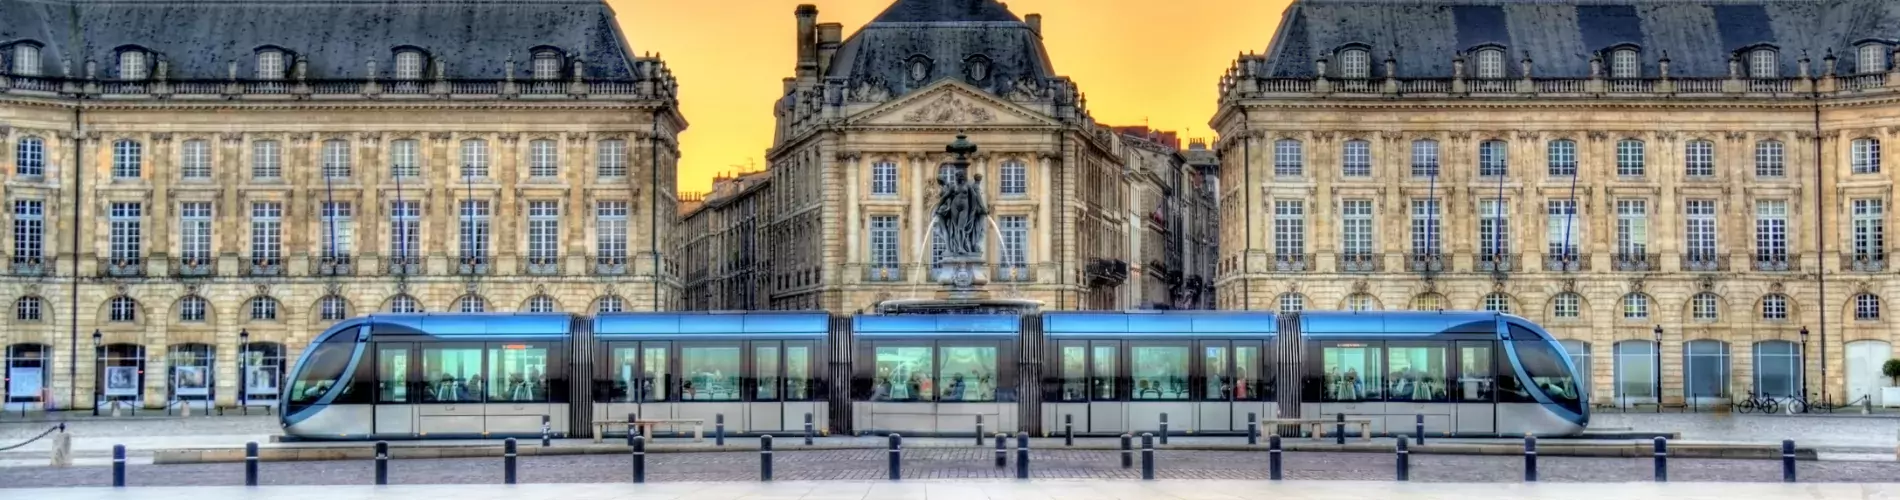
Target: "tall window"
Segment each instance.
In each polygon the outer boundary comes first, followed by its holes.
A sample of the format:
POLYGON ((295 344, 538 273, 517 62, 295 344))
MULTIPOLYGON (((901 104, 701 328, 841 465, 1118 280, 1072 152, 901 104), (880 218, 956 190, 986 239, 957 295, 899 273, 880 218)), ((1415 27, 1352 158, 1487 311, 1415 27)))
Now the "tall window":
POLYGON ((1719 319, 1719 299, 1715 294, 1707 292, 1701 292, 1692 297, 1691 304, 1691 319, 1700 322, 1713 322, 1719 319))
POLYGON ((599 201, 597 205, 597 246, 596 250, 602 258, 613 263, 621 263, 627 258, 628 246, 628 223, 630 211, 629 202, 622 200, 599 201))
POLYGON ((125 50, 119 53, 119 65, 118 70, 120 79, 131 81, 144 80, 147 76, 146 53, 139 50, 125 50))
POLYGON ((1761 319, 1765 321, 1772 321, 1776 322, 1785 320, 1789 317, 1788 302, 1788 296, 1780 294, 1770 294, 1763 297, 1761 304, 1761 319))
POLYGON ((1276 200, 1274 204, 1275 210, 1274 229, 1276 254, 1283 257, 1303 255, 1305 248, 1304 202, 1300 200, 1276 200))
POLYGON ((1416 177, 1436 177, 1439 172, 1439 155, 1438 144, 1435 140, 1417 140, 1412 143, 1412 155, 1411 176, 1416 177))
POLYGON ((423 54, 413 50, 405 50, 397 53, 395 57, 394 76, 396 80, 419 80, 423 78, 424 68, 423 54))
POLYGON ((1779 69, 1777 53, 1771 49, 1764 48, 1751 51, 1749 55, 1749 77, 1759 79, 1778 78, 1779 69))
POLYGON ((211 202, 182 202, 180 206, 180 242, 181 258, 189 265, 203 266, 210 264, 213 226, 211 202))
POLYGON ((878 270, 887 270, 893 274, 889 279, 896 280, 894 274, 899 265, 898 235, 897 216, 871 216, 870 221, 870 242, 871 268, 878 270))
POLYGON ((1880 143, 1877 139, 1869 138, 1854 139, 1851 146, 1852 151, 1852 174, 1870 174, 1879 173, 1881 168, 1880 151, 1880 143))
POLYGON ((389 215, 390 221, 389 230, 390 254, 400 259, 411 259, 419 253, 419 232, 421 216, 420 206, 418 201, 399 200, 391 202, 389 215))
POLYGON ((1692 177, 1711 177, 1715 175, 1715 167, 1714 146, 1713 142, 1705 140, 1693 140, 1685 143, 1685 175, 1692 177))
POLYGON ((1413 255, 1428 256, 1440 254, 1440 213, 1438 201, 1434 199, 1413 199, 1411 203, 1411 248, 1413 255))
POLYGON ((1346 177, 1369 177, 1371 173, 1371 147, 1368 141, 1357 139, 1345 141, 1343 146, 1342 157, 1342 175, 1346 177))
POLYGON ((323 164, 323 175, 328 178, 337 179, 350 178, 352 169, 351 162, 351 154, 348 141, 335 139, 325 141, 322 151, 323 164))
POLYGON ((43 139, 33 136, 27 136, 20 139, 16 145, 16 174, 23 177, 39 177, 45 174, 45 149, 43 139))
POLYGON ((208 301, 201 297, 193 295, 181 299, 179 303, 179 320, 183 322, 203 322, 207 319, 208 301))
POLYGON ((1303 146, 1301 142, 1293 139, 1281 139, 1275 142, 1275 176, 1294 177, 1303 175, 1303 146))
POLYGON ((255 297, 250 302, 250 319, 256 321, 274 321, 278 319, 278 303, 275 299, 268 297, 255 297))
POLYGON ((463 313, 477 313, 486 312, 486 302, 478 296, 468 295, 457 300, 456 305, 457 311, 463 313))
POLYGON ((462 142, 462 157, 461 176, 466 177, 480 178, 489 176, 489 151, 486 141, 477 139, 470 139, 462 142))
POLYGON ((1870 293, 1858 293, 1855 298, 1855 303, 1854 316, 1857 321, 1876 321, 1880 319, 1881 313, 1881 304, 1878 296, 1870 293))
POLYGON ((278 265, 281 257, 281 234, 283 207, 281 203, 272 201, 252 202, 251 209, 251 256, 255 265, 278 265))
POLYGON ((113 178, 118 179, 136 179, 141 177, 142 171, 142 143, 130 140, 120 140, 115 142, 113 162, 113 178))
POLYGON ((44 215, 44 200, 16 200, 13 205, 14 263, 39 264, 43 256, 45 223, 44 215))
POLYGON ((600 140, 597 156, 597 175, 604 178, 623 177, 628 176, 628 151, 626 141, 619 139, 600 140))
POLYGON ((390 312, 401 314, 408 314, 421 313, 423 309, 418 301, 410 295, 399 295, 390 299, 390 312))
POLYGON ((1348 199, 1341 202, 1342 217, 1341 224, 1342 250, 1345 255, 1366 256, 1373 253, 1373 201, 1366 199, 1348 199))
POLYGON ((1497 198, 1479 200, 1479 228, 1478 241, 1481 246, 1478 252, 1488 260, 1501 259, 1510 252, 1510 238, 1509 209, 1505 200, 1497 198))
POLYGON ((1574 141, 1566 139, 1551 140, 1547 145, 1548 167, 1548 175, 1552 177, 1571 177, 1576 175, 1578 167, 1577 158, 1577 147, 1574 141))
POLYGON ((1500 140, 1489 140, 1479 143, 1479 176, 1484 177, 1499 177, 1507 175, 1508 165, 1507 143, 1500 140))
POLYGON ((1686 220, 1685 225, 1686 249, 1689 260, 1693 262, 1714 262, 1717 254, 1717 229, 1718 219, 1715 199, 1689 199, 1685 203, 1686 220))
POLYGON ((256 58, 256 77, 260 80, 280 80, 286 75, 285 64, 285 56, 283 52, 276 50, 264 50, 257 53, 256 58))
POLYGON ((1345 79, 1368 79, 1370 75, 1370 59, 1367 50, 1354 48, 1341 51, 1341 77, 1345 79))
POLYGON ((411 139, 399 139, 391 142, 389 157, 392 177, 411 178, 420 176, 420 168, 418 160, 418 141, 411 139))
POLYGON ((1648 217, 1646 200, 1638 199, 1618 199, 1616 203, 1617 215, 1616 230, 1618 254, 1633 257, 1648 254, 1648 217))
POLYGON ((546 295, 537 295, 528 299, 526 311, 530 313, 551 313, 556 311, 557 307, 553 298, 546 295))
POLYGON ((1801 392, 1801 380, 1803 373, 1802 353, 1798 345, 1793 342, 1776 340, 1757 342, 1754 347, 1755 375, 1754 386, 1756 391, 1765 396, 1784 398, 1791 397, 1801 392))
POLYGON ((490 206, 486 200, 463 200, 460 205, 459 232, 460 256, 470 263, 483 263, 489 254, 490 206))
POLYGON ((1580 295, 1572 292, 1559 293, 1553 300, 1552 305, 1552 313, 1554 317, 1562 319, 1575 319, 1580 317, 1581 305, 1582 300, 1580 295))
POLYGON ((1684 347, 1684 383, 1688 398, 1694 401, 1725 398, 1729 397, 1730 376, 1729 371, 1729 345, 1725 342, 1713 340, 1698 340, 1687 342, 1684 347))
POLYGON ((528 255, 530 263, 543 264, 552 264, 558 255, 558 247, 560 215, 558 202, 551 200, 535 200, 528 203, 528 255))
POLYGON ((133 322, 137 321, 138 306, 137 302, 130 298, 125 296, 119 296, 112 298, 109 304, 109 321, 114 322, 133 322))
POLYGON ((1756 142, 1755 153, 1756 165, 1755 169, 1757 177, 1766 177, 1778 178, 1786 176, 1785 155, 1785 150, 1783 142, 1772 140, 1765 140, 1756 142))
POLYGON ((40 50, 38 46, 26 43, 14 45, 14 57, 12 63, 13 75, 34 77, 40 75, 41 64, 40 57, 40 50))
POLYGON ((279 142, 270 140, 253 141, 252 168, 252 175, 253 179, 270 180, 280 179, 282 174, 281 147, 279 142))
POLYGON ((211 175, 211 149, 207 140, 186 140, 182 144, 180 174, 182 178, 187 179, 200 180, 209 179, 211 175))
POLYGON ((1650 300, 1648 296, 1641 293, 1631 293, 1623 296, 1623 318, 1632 320, 1639 319, 1647 319, 1650 315, 1650 300))
POLYGON ((1851 201, 1852 207, 1852 245, 1855 261, 1870 260, 1884 260, 1884 199, 1856 199, 1851 201))
POLYGON ((532 67, 532 79, 546 81, 559 79, 561 70, 561 57, 559 53, 549 50, 545 50, 534 53, 532 67))
POLYGON ((1025 195, 1027 191, 1027 168, 1025 163, 1017 160, 1010 160, 1003 163, 1000 168, 1000 193, 1004 195, 1025 195))
POLYGON ((1783 200, 1760 200, 1757 204, 1756 225, 1756 249, 1758 262, 1785 263, 1788 257, 1787 252, 1787 202, 1783 200))
POLYGON ((529 173, 530 177, 550 178, 558 176, 558 156, 555 141, 544 139, 530 141, 529 162, 529 173))
POLYGON ((320 229, 324 237, 323 246, 326 256, 334 258, 347 258, 351 253, 353 246, 353 205, 349 202, 323 202, 322 207, 322 222, 324 227, 320 229))
POLYGON ((340 297, 333 295, 329 295, 322 298, 319 303, 320 319, 324 321, 337 321, 347 318, 349 314, 347 301, 340 297))
POLYGON ((137 202, 112 202, 109 208, 109 252, 111 260, 115 263, 127 264, 140 262, 142 243, 141 223, 142 217, 142 205, 137 202))
POLYGON ((1014 215, 1000 217, 998 221, 1001 234, 1001 265, 1007 269, 1014 269, 1019 273, 1026 273, 1028 261, 1028 237, 1029 221, 1027 216, 1014 215))
POLYGON ((1865 43, 1858 48, 1857 67, 1857 72, 1861 74, 1873 74, 1887 71, 1887 46, 1880 43, 1865 43))
POLYGON ((1642 141, 1634 139, 1625 139, 1618 142, 1617 147, 1617 174, 1621 177, 1641 177, 1645 175, 1645 147, 1642 141))
POLYGON ((1624 48, 1612 51, 1611 68, 1611 77, 1618 79, 1632 79, 1641 77, 1641 65, 1638 52, 1633 49, 1624 48))
POLYGON ((1581 224, 1576 218, 1576 200, 1567 199, 1550 199, 1546 201, 1546 213, 1547 243, 1548 253, 1553 256, 1568 258, 1577 256, 1580 242, 1581 224))
POLYGON ((1477 65, 1476 78, 1481 79, 1500 79, 1505 78, 1505 68, 1503 51, 1496 49, 1485 49, 1477 51, 1477 65))
POLYGON ((871 189, 871 194, 888 196, 897 194, 897 167, 894 162, 880 161, 872 164, 871 189))
POLYGON ((1507 313, 1512 313, 1512 309, 1510 296, 1503 293, 1495 293, 1488 294, 1483 298, 1482 305, 1483 310, 1487 311, 1507 313))

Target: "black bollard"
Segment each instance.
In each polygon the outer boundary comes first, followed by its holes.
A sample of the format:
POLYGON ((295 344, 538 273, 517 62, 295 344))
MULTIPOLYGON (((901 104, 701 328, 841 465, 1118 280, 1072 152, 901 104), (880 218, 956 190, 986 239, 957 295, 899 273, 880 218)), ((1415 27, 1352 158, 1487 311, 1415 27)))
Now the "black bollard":
POLYGON ((983 415, 975 415, 975 437, 976 445, 980 447, 984 444, 984 436, 983 415))
POLYGON ((1160 440, 1160 444, 1164 445, 1168 444, 1168 414, 1164 412, 1160 414, 1159 430, 1160 440))
POLYGON ((715 445, 723 447, 725 444, 725 419, 723 413, 716 414, 715 425, 715 445))
POLYGON ((1019 432, 1017 438, 1018 455, 1017 460, 1017 479, 1028 479, 1029 475, 1030 457, 1029 434, 1026 432, 1019 432))
POLYGON ((1132 435, 1125 433, 1120 437, 1121 451, 1121 468, 1128 469, 1132 468, 1133 459, 1132 440, 1132 435))
POLYGON ((1281 436, 1277 434, 1269 435, 1270 480, 1282 480, 1282 457, 1281 436))
POLYGON ((1337 414, 1336 435, 1336 444, 1341 445, 1345 445, 1345 417, 1343 413, 1337 414))
POLYGON ((646 443, 644 437, 637 436, 632 439, 632 464, 633 482, 637 484, 646 482, 646 443))
POLYGON ((888 469, 889 479, 893 481, 898 481, 901 477, 901 470, 902 440, 901 435, 893 433, 889 437, 889 464, 888 469))
POLYGON ((1424 415, 1418 414, 1416 417, 1416 439, 1416 444, 1423 445, 1425 438, 1425 420, 1424 415))
POLYGON ((1396 444, 1396 481, 1409 481, 1409 453, 1405 436, 1399 435, 1396 444))
POLYGON ((627 414, 627 440, 628 446, 634 446, 634 438, 639 435, 636 424, 638 414, 632 413, 627 414))
POLYGON ((814 427, 813 415, 808 412, 804 414, 804 443, 807 447, 813 445, 814 427))
POLYGON ((760 470, 762 482, 768 482, 772 481, 773 473, 772 447, 772 436, 768 435, 761 436, 760 444, 761 466, 760 470))
POLYGON ((1663 437, 1659 436, 1654 438, 1654 480, 1657 482, 1668 482, 1667 465, 1667 439, 1663 437))
POLYGON ((1257 413, 1249 411, 1248 416, 1247 431, 1248 445, 1257 445, 1259 433, 1257 413))
POLYGON ((257 442, 247 442, 245 448, 245 486, 258 486, 258 477, 259 451, 257 442))
POLYGON ((1006 440, 1006 434, 998 432, 995 436, 995 468, 1003 468, 1007 466, 1007 455, 1005 442, 1006 440))
POLYGON ((1065 446, 1073 447, 1073 414, 1065 414, 1065 446))
POLYGON ((1782 462, 1783 482, 1792 483, 1797 482, 1795 445, 1793 440, 1784 440, 1781 445, 1782 457, 1782 462))
POLYGON ((113 449, 112 470, 112 482, 114 487, 124 487, 126 482, 125 479, 126 455, 124 445, 114 445, 113 449))
POLYGON ((504 483, 510 485, 517 484, 517 441, 513 438, 507 438, 504 443, 504 483))
POLYGON ((388 463, 389 457, 387 441, 378 441, 375 446, 375 485, 388 485, 388 463))
POLYGON ((1145 432, 1142 436, 1142 480, 1154 480, 1154 434, 1145 432))
POLYGON ((1538 470, 1537 441, 1535 437, 1527 434, 1524 440, 1524 482, 1538 482, 1538 470))
POLYGON ((546 415, 541 415, 541 447, 551 447, 551 433, 550 416, 546 415))

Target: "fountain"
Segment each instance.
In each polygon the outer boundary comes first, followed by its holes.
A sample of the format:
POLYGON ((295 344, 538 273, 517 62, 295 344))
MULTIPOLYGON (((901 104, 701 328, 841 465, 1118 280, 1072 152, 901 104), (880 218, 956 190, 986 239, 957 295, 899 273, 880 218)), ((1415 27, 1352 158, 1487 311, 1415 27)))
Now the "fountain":
MULTIPOLYGON (((941 286, 938 296, 927 298, 914 296, 910 298, 886 300, 876 306, 880 314, 1024 314, 1037 312, 1043 304, 1039 301, 1019 298, 993 298, 988 291, 989 267, 985 255, 987 232, 996 227, 983 194, 982 175, 970 173, 968 156, 979 149, 960 133, 945 150, 954 157, 939 168, 939 193, 929 231, 944 238, 946 250, 942 265, 932 267, 929 279, 941 286)), ((919 245, 919 262, 922 256, 924 245, 919 245)))

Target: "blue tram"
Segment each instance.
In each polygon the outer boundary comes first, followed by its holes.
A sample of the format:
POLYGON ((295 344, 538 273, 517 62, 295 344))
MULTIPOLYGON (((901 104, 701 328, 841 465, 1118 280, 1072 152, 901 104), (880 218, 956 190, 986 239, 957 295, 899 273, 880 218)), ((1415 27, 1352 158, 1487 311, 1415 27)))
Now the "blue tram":
POLYGON ((1244 432, 1247 416, 1324 418, 1339 414, 1374 420, 1374 432, 1409 432, 1417 415, 1425 415, 1428 431, 1465 435, 1575 435, 1589 422, 1575 367, 1551 335, 1524 318, 1491 312, 1272 313, 1200 312, 1051 312, 1028 315, 862 315, 838 318, 825 313, 615 313, 592 318, 560 314, 453 314, 375 315, 340 322, 314 339, 295 367, 281 415, 287 436, 306 439, 390 439, 539 436, 544 415, 555 435, 587 436, 593 421, 642 417, 711 420, 723 414, 730 434, 800 431, 808 414, 819 429, 840 433, 972 434, 980 417, 987 432, 1058 432, 1071 420, 1082 435, 1154 430, 1166 413, 1171 431, 1212 434, 1244 432))

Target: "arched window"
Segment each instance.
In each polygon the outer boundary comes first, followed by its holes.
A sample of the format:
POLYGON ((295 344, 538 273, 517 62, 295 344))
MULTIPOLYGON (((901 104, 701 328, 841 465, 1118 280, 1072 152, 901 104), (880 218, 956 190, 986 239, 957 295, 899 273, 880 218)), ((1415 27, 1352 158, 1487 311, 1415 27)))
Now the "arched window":
POLYGON ((1476 56, 1477 63, 1476 78, 1481 79, 1504 79, 1506 75, 1503 50, 1494 48, 1488 48, 1477 51, 1476 56))
POLYGON ((1685 156, 1684 161, 1685 175, 1692 177, 1713 177, 1715 173, 1715 150, 1713 141, 1698 139, 1685 142, 1685 156))
POLYGON ((1369 294, 1363 293, 1356 293, 1348 296, 1346 300, 1345 309, 1352 311, 1378 311, 1380 307, 1375 297, 1369 294))
POLYGON ((398 80, 419 80, 424 78, 425 56, 419 51, 410 49, 398 51, 395 56, 394 78, 398 80))
POLYGON ((1876 174, 1881 172, 1880 145, 1880 140, 1872 138, 1859 138, 1852 141, 1851 149, 1852 157, 1852 174, 1876 174))
POLYGON ((1615 394, 1619 401, 1624 403, 1654 401, 1657 396, 1657 347, 1655 342, 1647 340, 1627 340, 1615 343, 1615 364, 1614 368, 1615 394))
POLYGON ((1412 304, 1412 309, 1418 311, 1443 311, 1444 297, 1436 293, 1423 293, 1414 297, 1412 304))
POLYGON ((1279 305, 1279 312, 1283 314, 1296 313, 1304 310, 1305 303, 1305 299, 1303 295, 1296 293, 1285 293, 1280 296, 1278 301, 1279 305))
POLYGON ((1635 139, 1623 139, 1617 143, 1617 175, 1621 177, 1641 177, 1645 175, 1646 166, 1645 157, 1645 145, 1643 141, 1635 139))
POLYGON ((531 140, 529 153, 530 166, 529 173, 530 177, 551 178, 559 176, 558 168, 559 160, 555 141, 546 139, 531 140))
POLYGON ((137 49, 127 49, 119 52, 118 70, 120 80, 135 81, 143 80, 148 76, 147 59, 147 52, 137 49))
POLYGON ((1580 317, 1582 298, 1580 295, 1573 292, 1565 292, 1559 294, 1552 299, 1552 316, 1559 319, 1576 319, 1580 317))
POLYGON ((113 178, 118 179, 136 179, 142 176, 142 144, 136 141, 128 139, 122 139, 114 142, 113 171, 113 178))
POLYGON ((40 46, 32 43, 20 43, 13 46, 12 73, 17 76, 38 77, 41 73, 41 65, 40 46))
POLYGON ((1750 78, 1766 79, 1779 77, 1778 53, 1773 48, 1758 48, 1749 52, 1748 56, 1749 66, 1748 64, 1750 78))
POLYGON ((560 79, 562 67, 562 57, 559 52, 549 49, 537 50, 533 55, 532 66, 532 79, 545 81, 560 79))
POLYGON ((253 142, 252 161, 252 174, 254 179, 263 180, 273 180, 280 179, 282 175, 281 146, 279 142, 272 140, 260 140, 253 142))
POLYGON ((1763 177, 1780 178, 1786 175, 1785 156, 1785 148, 1782 142, 1774 140, 1763 140, 1756 143, 1755 152, 1755 171, 1757 177, 1763 177))
POLYGON ((1624 296, 1622 300, 1623 308, 1623 318, 1629 320, 1635 320, 1646 319, 1650 317, 1650 297, 1641 293, 1631 293, 1624 296))
POLYGON ((1730 349, 1727 343, 1721 341, 1704 339, 1687 342, 1684 351, 1684 370, 1686 396, 1692 401, 1703 401, 1729 398, 1730 349))
POLYGON ((1292 139, 1280 139, 1276 141, 1274 150, 1275 166, 1274 172, 1276 176, 1295 177, 1303 175, 1303 146, 1300 141, 1292 139))
POLYGON ((557 307, 554 299, 546 295, 535 295, 526 302, 524 309, 530 313, 551 313, 556 311, 557 307))
POLYGON ((41 321, 42 317, 42 312, 44 304, 41 298, 33 296, 20 297, 16 302, 16 321, 35 322, 41 321))
POLYGON ((1642 78, 1642 68, 1638 51, 1633 48, 1620 48, 1612 51, 1611 64, 1611 78, 1620 79, 1629 79, 1642 78))
POLYGON ((484 300, 478 296, 472 295, 466 295, 457 300, 456 305, 457 311, 463 313, 477 313, 486 312, 486 304, 484 300))
POLYGON ((461 148, 462 158, 461 173, 462 177, 484 178, 488 176, 489 160, 489 151, 487 141, 479 139, 467 139, 462 142, 461 148))
POLYGON ((1575 141, 1568 139, 1551 140, 1547 145, 1547 167, 1548 175, 1552 177, 1572 177, 1577 174, 1578 168, 1577 147, 1575 141))
POLYGON ((340 139, 325 140, 322 150, 322 170, 325 177, 336 179, 345 179, 351 177, 352 167, 350 146, 348 141, 340 139))
POLYGON ((1888 45, 1877 42, 1868 42, 1859 46, 1857 58, 1857 72, 1861 74, 1873 74, 1886 72, 1888 63, 1888 45))
POLYGON ((349 309, 347 300, 341 297, 334 295, 329 295, 322 298, 319 303, 320 319, 324 321, 338 321, 349 317, 349 309))
POLYGON ((405 314, 412 314, 424 312, 421 304, 414 297, 405 294, 395 296, 389 300, 389 310, 392 313, 405 314))
POLYGON ((624 305, 623 301, 620 297, 613 295, 606 295, 597 300, 594 309, 594 313, 616 313, 624 311, 624 305))
POLYGON ((45 150, 44 141, 38 136, 26 136, 18 140, 16 147, 16 174, 25 177, 39 177, 45 174, 45 150))
POLYGON ((286 76, 285 55, 283 51, 275 49, 264 49, 256 52, 256 77, 260 80, 280 80, 286 76))
POLYGON ((1719 299, 1715 294, 1707 292, 1701 292, 1691 298, 1691 318, 1698 322, 1713 322, 1719 320, 1719 299))
POLYGON ((1021 160, 1012 159, 1003 162, 999 170, 999 192, 1004 195, 1025 195, 1027 191, 1027 165, 1021 160))
POLYGON ((193 295, 185 297, 179 301, 179 321, 184 322, 203 322, 207 320, 207 315, 209 307, 208 301, 200 296, 193 295))
POLYGON ((254 321, 274 321, 278 319, 278 302, 273 298, 266 296, 262 296, 251 299, 249 306, 250 314, 250 319, 254 321))
POLYGON ((1340 77, 1344 79, 1370 79, 1370 59, 1368 51, 1362 48, 1348 48, 1340 52, 1340 77))
POLYGON ((1439 172, 1439 150, 1437 141, 1429 139, 1420 139, 1412 142, 1412 155, 1411 176, 1416 177, 1436 177, 1439 172))
POLYGON ((1770 294, 1763 297, 1761 304, 1760 316, 1762 320, 1778 322, 1787 320, 1789 316, 1788 299, 1787 295, 1777 294, 1770 294))
POLYGON ((1798 345, 1793 342, 1781 340, 1770 340, 1756 343, 1753 348, 1754 370, 1754 392, 1778 398, 1784 398, 1794 396, 1800 392, 1802 375, 1802 354, 1798 345))
POLYGON ((137 302, 129 297, 123 296, 116 296, 110 300, 109 305, 108 317, 110 322, 134 322, 138 320, 138 306, 137 302))
POLYGON ((1513 312, 1512 302, 1509 295, 1499 292, 1495 292, 1485 296, 1482 301, 1482 308, 1486 311, 1509 313, 1513 312))
POLYGON ((1869 293, 1860 293, 1855 296, 1854 303, 1854 316, 1857 321, 1878 321, 1881 316, 1881 304, 1879 296, 1869 293))

